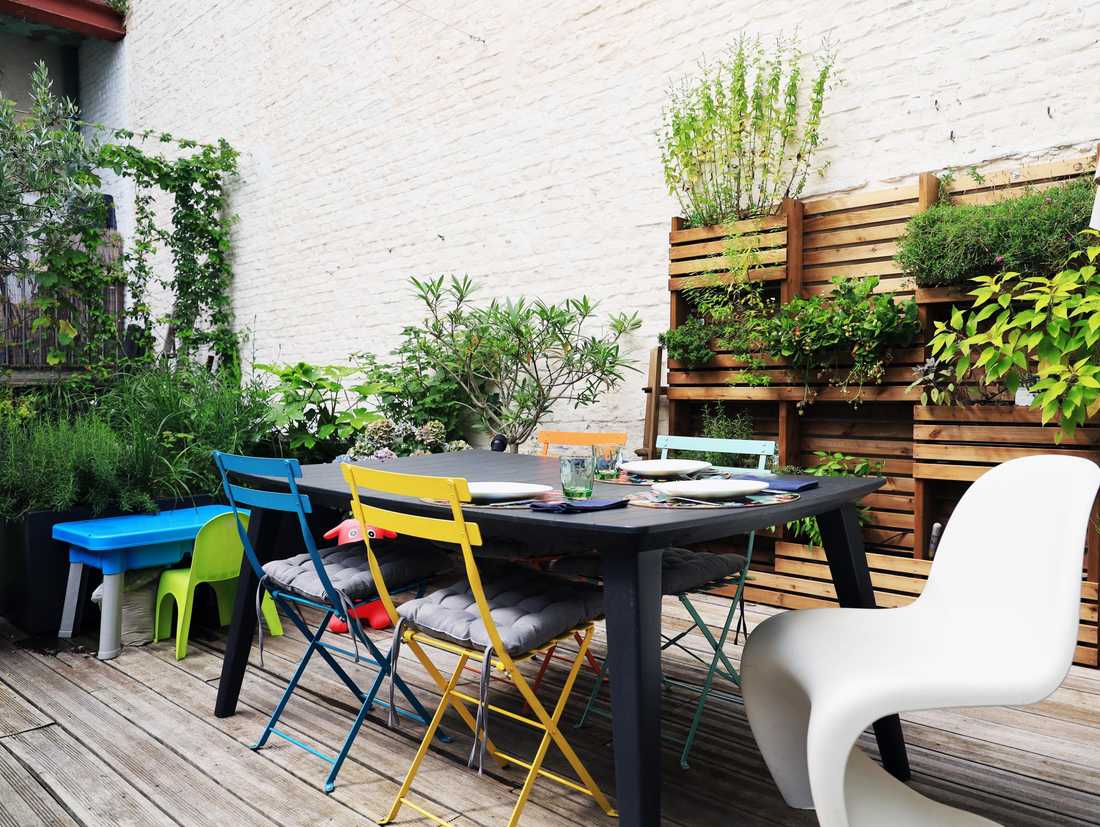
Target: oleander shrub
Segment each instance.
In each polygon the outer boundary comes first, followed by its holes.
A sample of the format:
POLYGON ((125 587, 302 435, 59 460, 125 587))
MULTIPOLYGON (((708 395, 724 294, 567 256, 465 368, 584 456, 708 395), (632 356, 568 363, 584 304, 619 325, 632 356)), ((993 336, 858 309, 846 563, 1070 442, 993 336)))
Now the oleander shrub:
POLYGON ((1090 179, 1078 179, 1062 185, 987 204, 961 204, 939 203, 909 220, 895 259, 919 287, 935 287, 965 284, 975 277, 992 275, 1007 271, 1025 272, 1036 275, 1051 275, 1059 270, 1072 252, 1083 248, 1080 233, 1088 224, 1094 196, 1094 187, 1090 179))

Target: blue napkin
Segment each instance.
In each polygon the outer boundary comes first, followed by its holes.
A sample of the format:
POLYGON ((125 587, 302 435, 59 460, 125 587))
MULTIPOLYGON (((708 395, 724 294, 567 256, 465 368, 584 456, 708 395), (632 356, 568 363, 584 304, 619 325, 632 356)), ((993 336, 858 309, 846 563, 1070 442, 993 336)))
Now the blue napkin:
POLYGON ((532 502, 529 506, 532 510, 550 513, 581 513, 625 507, 628 502, 627 498, 602 499, 594 498, 582 500, 566 500, 542 502, 538 501, 532 502))
POLYGON ((737 479, 753 480, 767 483, 768 489, 772 491, 797 493, 818 487, 818 481, 812 478, 780 477, 749 475, 737 475, 737 479))

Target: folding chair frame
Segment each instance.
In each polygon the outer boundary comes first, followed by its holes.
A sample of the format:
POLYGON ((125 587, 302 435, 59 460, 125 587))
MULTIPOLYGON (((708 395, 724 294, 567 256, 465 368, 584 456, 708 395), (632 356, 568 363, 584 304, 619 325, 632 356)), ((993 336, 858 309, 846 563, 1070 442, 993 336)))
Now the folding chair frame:
MULTIPOLYGON (((427 477, 389 472, 347 464, 341 465, 352 493, 352 512, 362 525, 376 525, 409 536, 457 545, 462 552, 467 578, 493 649, 488 666, 506 672, 534 714, 534 719, 488 703, 485 711, 499 713, 543 732, 537 751, 531 762, 501 751, 486 736, 485 749, 500 765, 514 764, 528 771, 508 824, 517 825, 536 780, 541 777, 591 796, 607 815, 617 815, 561 731, 559 723, 595 629, 591 623, 569 631, 539 649, 514 657, 508 653, 492 617, 473 553, 473 546, 482 545, 478 525, 466 522, 460 504, 471 500, 466 480, 427 477), (517 666, 538 652, 546 652, 575 633, 584 635, 553 712, 548 713, 517 666), (403 514, 364 504, 359 497, 359 488, 400 495, 446 501, 451 507, 450 519, 403 514), (551 743, 556 745, 581 781, 577 782, 541 767, 551 743)), ((448 707, 455 709, 476 738, 483 733, 467 705, 478 705, 480 700, 456 688, 467 662, 481 657, 481 652, 407 628, 401 633, 402 641, 412 651, 441 690, 440 702, 390 809, 379 823, 390 824, 405 805, 439 825, 450 824, 410 799, 411 786, 448 707), (458 664, 446 679, 424 651, 425 645, 458 655, 458 664)), ((368 556, 380 598, 395 625, 400 619, 368 538, 368 556)))
MULTIPOLYGON (((699 695, 681 753, 680 764, 683 769, 689 769, 688 759, 696 738, 707 699, 712 695, 728 700, 739 700, 736 696, 713 689, 715 678, 723 678, 740 688, 741 677, 723 650, 736 616, 735 641, 739 640, 743 627, 747 638, 747 626, 744 615, 744 590, 754 549, 755 532, 750 532, 747 541, 745 565, 739 574, 676 595, 692 620, 693 626, 671 637, 662 633, 662 651, 675 646, 708 668, 703 684, 698 685, 685 681, 663 677, 663 683, 695 691, 699 695), (737 586, 717 640, 690 600, 689 594, 704 592, 730 585, 737 586), (697 629, 711 647, 712 655, 708 663, 679 641, 697 629)), ((657 438, 657 446, 661 451, 661 458, 666 459, 670 449, 758 456, 758 470, 765 470, 768 458, 776 454, 776 443, 769 441, 663 436, 657 438)), ((585 708, 574 727, 583 727, 591 713, 604 714, 603 710, 596 709, 596 703, 606 675, 605 662, 589 695, 585 708)))
MULTIPOLYGON (((222 477, 225 494, 236 516, 237 527, 247 559, 271 597, 303 635, 308 644, 284 692, 258 740, 251 748, 256 751, 262 748, 273 734, 307 751, 331 765, 323 786, 325 793, 333 792, 336 778, 367 715, 375 705, 389 709, 388 702, 378 699, 377 694, 385 678, 391 672, 389 654, 383 654, 357 623, 349 620, 345 604, 327 576, 307 524, 306 515, 311 512, 310 498, 299 493, 295 480, 302 475, 298 460, 243 457, 214 452, 214 460, 222 477), (338 754, 331 756, 278 728, 278 723, 306 668, 314 653, 318 653, 361 704, 338 754), (314 563, 329 601, 323 603, 268 585, 263 568, 250 542, 239 510, 244 505, 297 514, 306 548, 314 563), (369 657, 360 657, 358 653, 322 640, 328 624, 333 615, 348 622, 350 632, 367 650, 369 657), (251 473, 286 477, 291 493, 272 492, 247 488, 230 482, 229 475, 235 473, 251 473), (377 667, 378 671, 369 690, 365 693, 333 656, 334 652, 377 667), (323 619, 315 630, 311 630, 300 610, 299 606, 308 606, 324 612, 323 619)), ((428 712, 404 682, 397 677, 394 684, 412 707, 412 711, 396 706, 393 713, 424 724, 429 722, 428 712)))

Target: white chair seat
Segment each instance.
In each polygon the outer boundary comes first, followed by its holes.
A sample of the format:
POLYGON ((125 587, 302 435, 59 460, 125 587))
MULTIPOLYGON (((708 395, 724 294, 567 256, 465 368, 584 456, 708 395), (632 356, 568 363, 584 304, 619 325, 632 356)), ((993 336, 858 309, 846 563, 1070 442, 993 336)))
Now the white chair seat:
POLYGON ((845 796, 850 824, 869 827, 962 827, 996 827, 996 823, 981 816, 944 805, 926 798, 895 779, 857 747, 850 752, 845 779, 845 796))
POLYGON ((1012 460, 984 474, 963 496, 945 530, 923 594, 913 604, 897 609, 817 609, 771 616, 750 635, 742 659, 742 688, 748 719, 766 762, 786 802, 793 807, 815 809, 821 827, 988 825, 994 822, 927 800, 882 770, 855 745, 861 733, 876 720, 899 713, 953 707, 1015 705, 1039 702, 1058 687, 1071 665, 1077 636, 1083 554, 1090 514, 1100 483, 1100 468, 1086 459, 1061 456, 1036 456, 1012 460))

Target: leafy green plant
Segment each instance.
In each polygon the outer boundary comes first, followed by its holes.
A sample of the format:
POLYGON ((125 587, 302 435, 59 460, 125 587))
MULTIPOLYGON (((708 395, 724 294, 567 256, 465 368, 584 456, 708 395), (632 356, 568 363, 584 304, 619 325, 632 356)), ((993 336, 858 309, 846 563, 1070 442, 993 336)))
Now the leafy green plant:
POLYGON ((449 440, 462 436, 466 409, 461 402, 465 394, 459 383, 449 375, 432 367, 421 347, 424 341, 419 334, 419 328, 409 326, 402 331, 402 343, 392 352, 390 361, 382 362, 373 354, 365 353, 354 356, 369 383, 377 388, 374 400, 378 412, 395 423, 418 425, 431 421, 441 422, 449 440))
MULTIPOLYGON (((845 476, 852 477, 876 476, 882 473, 885 461, 853 457, 840 452, 817 451, 813 453, 818 460, 816 465, 805 470, 806 474, 821 477, 845 476)), ((811 546, 822 546, 822 539, 816 517, 809 516, 785 524, 794 539, 804 539, 811 546)), ((861 508, 858 515, 862 525, 868 521, 867 508, 861 508)))
POLYGON ((104 422, 93 414, 58 420, 36 419, 19 423, 11 419, 0 421, 0 520, 15 520, 32 510, 66 510, 79 506, 88 506, 96 513, 116 505, 128 510, 151 509, 153 502, 142 475, 135 472, 128 447, 104 422))
POLYGON ((1048 276, 1060 269, 1071 252, 1081 247, 1079 232, 1087 227, 1094 198, 1094 188, 1090 179, 1078 179, 1063 185, 985 204, 953 204, 941 202, 911 218, 900 241, 896 258, 905 273, 913 277, 919 287, 931 287, 965 284, 975 277, 1010 271, 1048 276))
POLYGON ((692 316, 682 324, 659 335, 659 343, 665 348, 668 359, 679 361, 684 369, 693 370, 703 367, 713 359, 714 353, 711 347, 711 341, 716 333, 715 327, 709 324, 701 318, 692 316))
POLYGON ((806 384, 805 404, 814 399, 810 384, 814 378, 824 379, 834 386, 847 388, 855 384, 857 391, 851 401, 859 403, 864 385, 881 383, 894 349, 912 346, 920 332, 916 303, 911 300, 898 302, 893 295, 875 293, 878 278, 847 279, 833 278, 834 291, 831 295, 796 298, 781 306, 778 313, 766 328, 765 345, 772 357, 785 359, 793 367, 803 372, 806 384), (842 363, 850 354, 852 365, 842 368, 842 363))
POLYGON ((151 356, 152 329, 159 322, 167 325, 166 354, 185 358, 200 358, 199 349, 208 345, 224 364, 235 364, 239 338, 233 326, 230 297, 230 230, 235 219, 228 211, 225 184, 236 172, 237 153, 224 141, 202 144, 163 133, 120 130, 107 134, 102 126, 81 122, 75 103, 53 95, 47 67, 39 62, 32 76, 32 106, 26 118, 17 112, 14 101, 0 99, 0 301, 8 301, 11 278, 33 297, 32 333, 46 337, 48 365, 86 365, 102 377, 123 361, 116 319, 105 306, 104 295, 109 289, 126 286, 130 336, 139 352, 151 356), (103 167, 136 183, 135 233, 119 261, 103 255, 105 216, 99 172, 103 167), (153 258, 161 246, 171 254, 173 271, 158 280, 172 298, 171 312, 154 320, 146 292, 154 278, 153 258), (171 195, 171 226, 158 223, 154 197, 161 192, 171 195), (149 152, 140 145, 148 140, 173 147, 168 155, 149 152))
POLYGON ((96 363, 118 345, 115 322, 103 303, 105 291, 123 282, 121 270, 102 256, 106 212, 96 171, 99 147, 94 138, 85 138, 74 102, 54 96, 45 62, 38 62, 31 77, 31 109, 24 115, 18 112, 14 101, 0 98, 0 303, 22 304, 30 291, 31 333, 48 338, 48 365, 96 363))
POLYGON ((586 331, 596 314, 596 305, 584 296, 557 304, 521 299, 476 306, 471 300, 474 285, 468 277, 412 279, 413 288, 429 314, 421 327, 416 329, 417 345, 430 368, 449 377, 463 389, 460 402, 488 432, 504 434, 512 451, 530 436, 556 404, 591 405, 622 381, 624 369, 632 369, 619 347, 624 337, 641 326, 636 314, 610 316, 607 329, 598 334, 586 331))
POLYGON ((369 399, 381 390, 381 386, 367 382, 361 368, 355 366, 319 365, 299 362, 291 365, 255 364, 257 370, 278 380, 272 388, 272 419, 281 439, 295 455, 307 461, 329 461, 343 450, 356 434, 380 416, 369 404, 369 399))
POLYGON ((707 225, 771 213, 785 198, 799 195, 813 169, 813 157, 821 139, 820 126, 825 98, 834 80, 835 53, 826 46, 814 58, 806 93, 806 55, 795 38, 778 37, 773 45, 765 45, 759 38, 740 37, 728 57, 712 65, 704 65, 698 78, 685 81, 670 91, 659 139, 666 184, 691 225, 707 225))
POLYGON ((1057 419, 1063 435, 1072 435, 1100 406, 1100 365, 1097 360, 1097 343, 1100 339, 1100 279, 1096 262, 1100 252, 1100 234, 1090 229, 1082 234, 1086 249, 1072 253, 1065 268, 1052 275, 1029 275, 1009 272, 975 278, 974 306, 966 311, 956 306, 947 322, 936 322, 930 346, 934 355, 954 366, 956 379, 973 378, 986 387, 999 385, 1013 394, 1030 375, 1039 377, 1028 388, 1034 393, 1033 407, 1041 411, 1043 425, 1057 419))
POLYGON ((159 321, 168 325, 168 335, 165 350, 171 356, 177 352, 186 359, 197 355, 200 348, 209 346, 224 364, 237 364, 240 335, 234 330, 231 297, 231 230, 236 218, 228 209, 226 181, 236 175, 238 154, 223 138, 210 145, 186 139, 176 139, 169 133, 117 131, 113 135, 123 142, 102 145, 99 162, 119 175, 129 177, 136 184, 136 239, 125 259, 129 270, 131 291, 139 298, 134 310, 147 337, 151 327, 148 305, 143 298, 152 273, 148 259, 162 243, 170 252, 174 265, 171 277, 160 280, 174 298, 169 314, 159 321), (162 191, 172 196, 170 228, 158 225, 153 207, 153 193, 162 191), (139 144, 147 140, 176 145, 172 155, 147 152, 139 144))
MULTIPOLYGON (((719 348, 730 351, 732 358, 742 363, 745 368, 736 373, 730 381, 753 386, 763 386, 769 383, 769 376, 759 371, 766 365, 760 355, 764 345, 764 335, 774 311, 775 303, 765 292, 761 282, 738 276, 722 284, 715 284, 704 275, 695 283, 684 289, 684 296, 695 310, 696 325, 705 325, 708 343, 713 338, 719 348)), ((694 354, 698 359, 703 357, 702 332, 689 331, 697 340, 694 345, 694 354)), ((699 367, 706 362, 700 362, 692 367, 699 367)), ((714 354, 708 353, 707 362, 714 354)))

